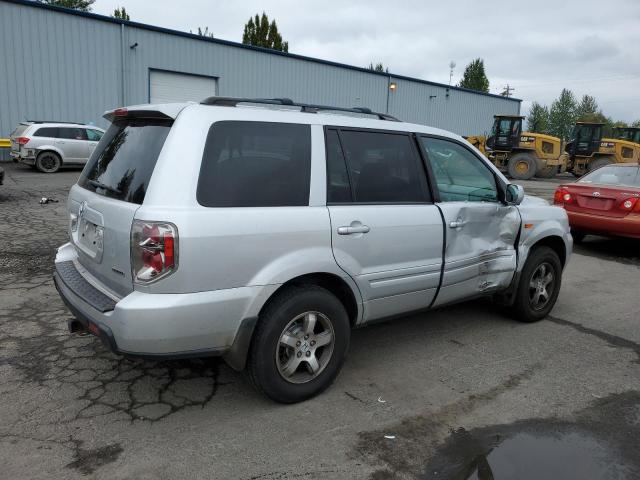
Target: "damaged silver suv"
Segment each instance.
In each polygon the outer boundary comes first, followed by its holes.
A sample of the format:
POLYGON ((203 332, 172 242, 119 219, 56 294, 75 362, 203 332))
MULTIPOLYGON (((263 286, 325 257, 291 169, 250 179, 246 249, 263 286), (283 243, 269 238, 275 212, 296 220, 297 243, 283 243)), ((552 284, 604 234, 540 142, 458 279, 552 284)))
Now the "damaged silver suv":
POLYGON ((116 353, 157 359, 221 355, 233 369, 247 370, 256 386, 276 402, 297 402, 318 394, 334 381, 347 355, 351 329, 374 321, 488 295, 511 308, 516 319, 530 323, 545 317, 555 304, 572 244, 565 210, 526 196, 462 137, 426 126, 410 124, 362 108, 348 109, 294 103, 287 99, 255 100, 214 97, 197 104, 144 105, 106 112, 110 125, 68 197, 70 242, 59 248, 55 262, 55 284, 74 317, 69 329, 92 332, 116 353))

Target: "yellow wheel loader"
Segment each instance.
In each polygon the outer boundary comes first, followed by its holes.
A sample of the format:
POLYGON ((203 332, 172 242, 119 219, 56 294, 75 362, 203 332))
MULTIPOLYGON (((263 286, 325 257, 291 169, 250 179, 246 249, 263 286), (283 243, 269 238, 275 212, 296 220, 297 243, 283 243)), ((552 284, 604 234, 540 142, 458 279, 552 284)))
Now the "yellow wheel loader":
POLYGON ((634 128, 616 129, 613 134, 620 138, 602 138, 603 123, 581 122, 576 122, 570 140, 565 146, 567 169, 576 176, 581 176, 602 166, 614 163, 640 163, 640 142, 633 142, 634 136, 639 134, 633 132, 634 128), (628 135, 632 136, 630 141, 628 135), (627 130, 622 132, 619 130, 627 130))
POLYGON ((534 175, 543 178, 549 178, 565 170, 565 164, 560 139, 549 135, 522 131, 523 116, 495 115, 491 134, 488 138, 482 135, 465 137, 500 169, 507 172, 510 177, 520 180, 530 180, 534 175))

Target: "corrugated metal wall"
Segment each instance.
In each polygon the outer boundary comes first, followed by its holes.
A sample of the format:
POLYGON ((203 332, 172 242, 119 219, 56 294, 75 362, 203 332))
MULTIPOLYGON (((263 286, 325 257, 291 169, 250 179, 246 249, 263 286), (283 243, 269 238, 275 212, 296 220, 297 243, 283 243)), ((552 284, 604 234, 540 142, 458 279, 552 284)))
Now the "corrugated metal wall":
POLYGON ((373 73, 290 56, 280 55, 153 30, 142 26, 123 25, 88 16, 76 15, 14 1, 0 0, 0 50, 5 70, 0 75, 0 137, 8 136, 18 122, 27 119, 45 119, 88 122, 104 125, 101 115, 107 109, 126 104, 147 103, 149 99, 149 70, 156 69, 218 77, 219 95, 254 97, 288 97, 298 101, 349 107, 364 106, 394 115, 403 120, 435 126, 463 134, 481 133, 489 129, 494 113, 518 114, 520 102, 418 81, 373 73), (394 92, 388 89, 389 81, 398 85, 394 92), (124 83, 121 73, 124 66, 124 83))

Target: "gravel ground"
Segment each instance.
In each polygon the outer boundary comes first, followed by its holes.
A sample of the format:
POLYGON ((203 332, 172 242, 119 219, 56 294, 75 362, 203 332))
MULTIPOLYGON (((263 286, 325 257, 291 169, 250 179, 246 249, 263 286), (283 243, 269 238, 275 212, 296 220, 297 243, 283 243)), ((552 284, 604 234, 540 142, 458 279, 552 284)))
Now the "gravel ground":
MULTIPOLYGON (((217 360, 161 362, 122 359, 108 352, 94 337, 71 337, 66 330, 67 313, 51 281, 54 248, 66 241, 65 194, 78 175, 78 170, 45 175, 15 164, 3 164, 7 178, 0 192, 0 479, 78 478, 131 479, 215 478, 268 479, 365 478, 515 478, 512 462, 520 451, 537 468, 572 466, 563 478, 586 478, 579 467, 596 461, 589 478, 639 478, 640 410, 639 246, 637 242, 589 238, 578 248, 566 270, 558 303, 549 319, 532 325, 516 323, 482 300, 355 330, 347 363, 336 383, 325 394, 299 405, 276 405, 254 392, 244 377, 217 360), (43 195, 60 201, 41 206, 38 202, 43 195), (562 452, 562 461, 552 461, 562 452)), ((568 179, 523 182, 527 192, 550 199, 557 184, 568 179)), ((532 478, 553 478, 553 472, 532 478)))

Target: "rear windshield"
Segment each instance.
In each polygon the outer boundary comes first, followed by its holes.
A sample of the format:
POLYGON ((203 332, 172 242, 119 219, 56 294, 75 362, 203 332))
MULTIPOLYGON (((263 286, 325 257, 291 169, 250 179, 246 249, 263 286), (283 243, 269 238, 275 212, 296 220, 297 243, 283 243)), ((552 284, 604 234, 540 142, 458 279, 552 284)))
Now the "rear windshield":
POLYGON ((80 186, 96 193, 116 199, 138 204, 142 204, 148 184, 159 155, 172 124, 172 120, 142 119, 131 119, 115 120, 100 141, 84 169, 78 182, 80 186))
POLYGON ((640 187, 640 166, 606 166, 596 170, 581 178, 577 183, 582 183, 606 185, 616 185, 640 187))
POLYGON ((201 205, 209 207, 245 207, 298 206, 309 205, 311 146, 310 125, 241 121, 221 121, 213 125, 209 131, 205 146, 197 190, 197 199, 201 205))
POLYGON ((17 137, 21 135, 30 125, 19 124, 14 130, 11 134, 12 137, 17 137))

